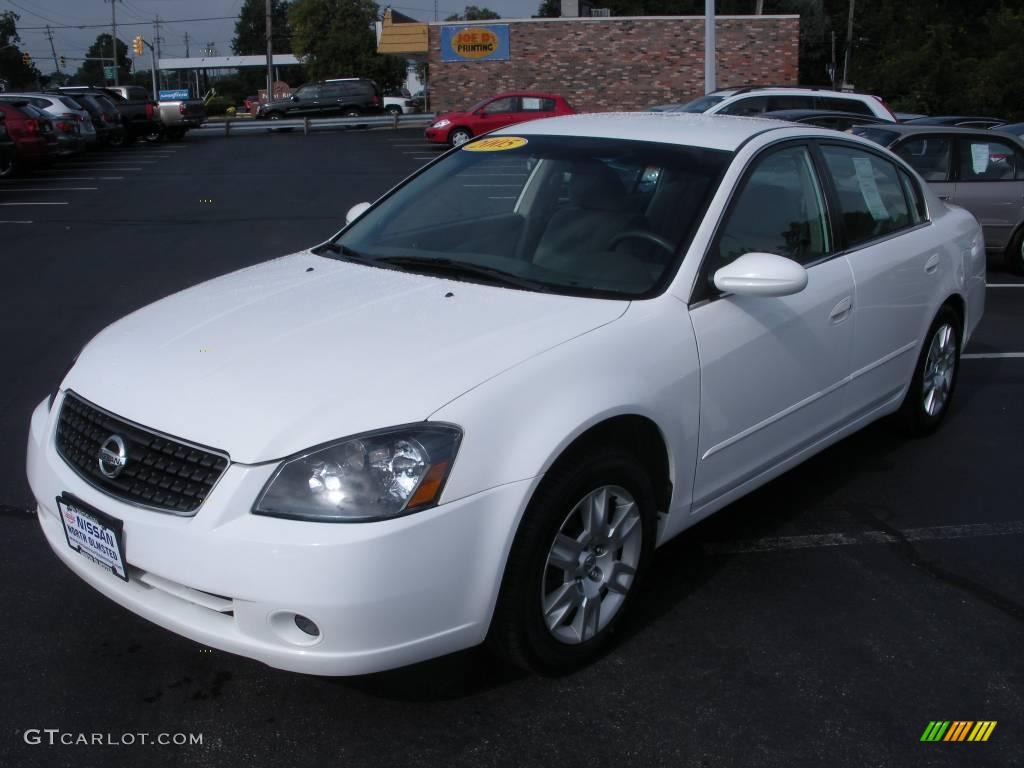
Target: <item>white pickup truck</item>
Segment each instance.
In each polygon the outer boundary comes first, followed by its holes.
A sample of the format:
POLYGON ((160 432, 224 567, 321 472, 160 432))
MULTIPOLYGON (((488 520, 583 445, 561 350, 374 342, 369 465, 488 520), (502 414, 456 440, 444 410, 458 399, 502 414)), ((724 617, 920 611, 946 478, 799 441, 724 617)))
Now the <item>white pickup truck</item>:
POLYGON ((206 108, 203 100, 189 98, 190 94, 188 89, 177 91, 160 91, 157 107, 162 128, 162 138, 173 141, 180 140, 190 128, 198 127, 206 119, 206 108))

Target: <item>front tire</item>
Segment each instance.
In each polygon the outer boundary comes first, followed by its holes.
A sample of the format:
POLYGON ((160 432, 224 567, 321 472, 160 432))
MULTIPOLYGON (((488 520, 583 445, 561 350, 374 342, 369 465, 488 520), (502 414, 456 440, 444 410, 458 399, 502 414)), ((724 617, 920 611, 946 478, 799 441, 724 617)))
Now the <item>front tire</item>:
POLYGON ((656 506, 653 485, 646 471, 632 456, 611 446, 573 455, 560 462, 542 482, 523 517, 510 553, 487 641, 493 652, 518 667, 544 674, 565 674, 591 661, 604 651, 631 605, 654 551, 656 506))
POLYGON ((927 435, 937 429, 948 412, 956 386, 959 369, 962 339, 962 320, 950 306, 944 306, 939 311, 926 336, 909 389, 897 417, 905 432, 913 436, 927 435))
POLYGON ((1024 275, 1024 226, 1015 235, 1007 249, 1005 259, 1005 265, 1010 272, 1020 275, 1024 275))
POLYGON ((453 147, 457 147, 463 145, 472 138, 472 134, 468 129, 462 128, 456 128, 449 134, 449 144, 453 147))
POLYGON ((10 178, 18 174, 18 165, 15 151, 11 152, 9 158, 5 159, 0 159, 0 179, 10 178))

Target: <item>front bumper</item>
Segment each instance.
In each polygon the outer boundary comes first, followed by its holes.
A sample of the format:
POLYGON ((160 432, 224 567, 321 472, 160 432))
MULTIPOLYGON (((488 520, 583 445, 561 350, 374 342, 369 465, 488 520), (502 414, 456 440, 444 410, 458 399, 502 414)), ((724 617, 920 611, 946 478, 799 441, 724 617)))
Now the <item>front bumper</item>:
POLYGON ((112 498, 85 483, 57 454, 52 437, 60 396, 51 411, 43 401, 32 414, 27 469, 43 532, 57 556, 74 572, 104 595, 151 621, 205 645, 256 659, 280 669, 323 675, 363 674, 405 665, 479 644, 485 637, 514 529, 532 484, 529 480, 502 486, 395 520, 361 524, 328 524, 283 520, 249 514, 250 505, 277 465, 230 466, 194 517, 184 518, 143 509, 112 498), (124 522, 124 551, 131 579, 126 583, 67 547, 55 500, 64 491, 124 522), (308 617, 320 628, 316 639, 296 630, 292 614, 308 617))
POLYGON ((448 128, 442 128, 440 129, 429 127, 425 131, 425 137, 427 141, 437 143, 447 143, 448 139, 448 128))

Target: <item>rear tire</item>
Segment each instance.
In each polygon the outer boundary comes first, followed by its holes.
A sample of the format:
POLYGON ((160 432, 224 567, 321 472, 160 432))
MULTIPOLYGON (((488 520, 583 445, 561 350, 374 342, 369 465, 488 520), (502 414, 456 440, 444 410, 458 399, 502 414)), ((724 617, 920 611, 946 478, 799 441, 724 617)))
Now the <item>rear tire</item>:
POLYGON ((403 111, 401 107, 393 105, 386 107, 385 111, 388 115, 394 117, 403 114, 403 111))
POLYGON ((936 430, 948 413, 958 378, 962 339, 962 321, 958 314, 947 305, 940 309, 925 338, 910 386, 896 418, 905 433, 911 436, 924 436, 936 430))
POLYGON ((544 674, 564 674, 585 665, 603 652, 631 606, 654 552, 656 496, 649 475, 633 456, 613 446, 599 446, 564 458, 547 474, 527 508, 510 551, 487 642, 496 655, 521 668, 544 674))
POLYGON ((342 116, 348 118, 361 117, 362 113, 358 109, 352 108, 348 108, 342 111, 342 116))
POLYGON ((1007 249, 1005 256, 1005 266, 1012 273, 1020 275, 1024 275, 1024 226, 1015 235, 1007 249))
POLYGON ((18 174, 19 169, 16 155, 13 151, 7 160, 0 159, 0 179, 11 178, 18 174))

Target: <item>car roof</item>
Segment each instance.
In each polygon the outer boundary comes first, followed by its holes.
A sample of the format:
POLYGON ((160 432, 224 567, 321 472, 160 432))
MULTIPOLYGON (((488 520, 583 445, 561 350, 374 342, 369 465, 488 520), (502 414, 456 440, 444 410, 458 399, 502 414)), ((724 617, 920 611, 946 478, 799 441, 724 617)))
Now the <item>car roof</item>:
POLYGON ((989 121, 993 122, 1004 123, 1003 119, 987 116, 969 116, 947 115, 945 116, 926 116, 906 121, 917 125, 941 125, 947 122, 960 121, 989 121))
POLYGON ((717 90, 707 95, 716 95, 728 98, 735 95, 755 95, 767 92, 790 94, 809 94, 846 97, 875 98, 873 95, 857 91, 839 91, 825 87, 805 86, 765 85, 751 85, 717 90))
POLYGON ((505 91, 488 98, 488 100, 492 100, 505 97, 518 96, 553 98, 557 99, 562 97, 558 94, 549 92, 533 91, 505 91))
POLYGON ((859 126, 865 128, 878 128, 903 135, 924 134, 934 134, 938 133, 956 135, 979 135, 983 136, 1000 133, 1000 126, 990 129, 975 127, 965 127, 936 124, 912 124, 908 123, 896 124, 884 123, 879 125, 859 126))
POLYGON ((751 138, 767 131, 785 129, 805 131, 809 135, 841 135, 836 132, 810 126, 796 125, 775 120, 745 117, 663 112, 633 112, 629 113, 593 113, 540 119, 507 127, 497 132, 504 135, 536 135, 579 136, 656 142, 734 151, 751 138))

